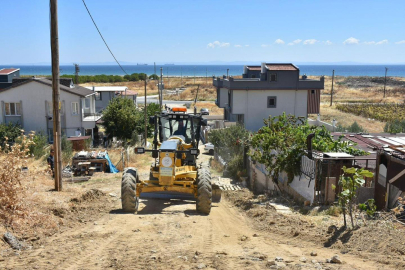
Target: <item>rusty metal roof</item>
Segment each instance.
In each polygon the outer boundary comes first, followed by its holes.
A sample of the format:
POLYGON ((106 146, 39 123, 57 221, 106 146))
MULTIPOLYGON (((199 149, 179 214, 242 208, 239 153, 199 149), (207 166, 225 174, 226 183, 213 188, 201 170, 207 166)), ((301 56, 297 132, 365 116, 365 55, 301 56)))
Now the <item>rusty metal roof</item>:
POLYGON ((0 72, 1 75, 7 75, 14 72, 19 70, 20 69, 10 68, 3 68, 5 69, 1 69, 0 72))

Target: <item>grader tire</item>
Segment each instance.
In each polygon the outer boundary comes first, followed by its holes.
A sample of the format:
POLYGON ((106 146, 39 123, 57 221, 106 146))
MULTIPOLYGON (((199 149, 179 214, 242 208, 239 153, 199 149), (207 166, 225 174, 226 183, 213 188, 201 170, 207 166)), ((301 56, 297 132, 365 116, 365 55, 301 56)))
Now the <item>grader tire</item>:
POLYGON ((135 213, 138 209, 139 200, 136 196, 136 183, 138 178, 137 171, 135 168, 126 168, 124 171, 122 178, 121 192, 121 196, 122 208, 124 212, 133 213, 135 213))
POLYGON ((208 215, 209 214, 211 210, 212 200, 212 193, 211 176, 208 168, 202 168, 197 171, 198 177, 198 187, 196 204, 196 208, 197 212, 208 215))

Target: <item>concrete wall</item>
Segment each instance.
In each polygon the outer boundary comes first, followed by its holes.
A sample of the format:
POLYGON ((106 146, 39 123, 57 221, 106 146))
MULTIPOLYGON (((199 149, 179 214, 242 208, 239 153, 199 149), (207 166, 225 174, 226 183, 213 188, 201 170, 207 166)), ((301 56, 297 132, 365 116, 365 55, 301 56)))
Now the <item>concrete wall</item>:
MULTIPOLYGON (((47 114, 48 116, 46 101, 51 102, 52 100, 52 88, 43 84, 35 82, 31 82, 0 93, 0 101, 7 102, 22 102, 23 127, 26 132, 33 131, 40 131, 47 132, 47 127, 52 128, 52 121, 48 121, 48 127, 47 124, 47 114)), ((71 102, 78 102, 80 107, 81 101, 80 97, 64 91, 60 91, 60 99, 64 104, 64 115, 61 116, 63 125, 62 128, 66 129, 66 136, 74 136, 76 128, 82 128, 82 117, 79 110, 79 115, 72 115, 71 102)), ((0 112, 0 118, 3 123, 4 115, 4 108, 0 112)))
POLYGON ((95 107, 97 112, 99 112, 107 107, 111 99, 112 100, 115 96, 115 92, 112 92, 107 91, 103 92, 100 92, 101 98, 101 100, 96 100, 95 107))
POLYGON ((218 91, 219 94, 218 97, 219 98, 217 102, 218 102, 220 108, 224 108, 229 105, 228 96, 228 89, 224 88, 220 88, 218 91))
POLYGON ((318 120, 308 119, 308 124, 311 126, 325 126, 327 130, 328 130, 332 132, 334 132, 336 128, 332 126, 332 124, 318 120))
POLYGON ((287 114, 292 114, 298 116, 307 116, 307 91, 305 90, 294 91, 276 90, 233 90, 231 95, 232 101, 231 99, 232 114, 243 114, 244 118, 245 128, 252 131, 256 131, 263 126, 263 120, 270 116, 276 116, 280 115, 284 112, 287 114), (270 96, 277 96, 277 103, 275 108, 267 108, 267 98, 270 96))

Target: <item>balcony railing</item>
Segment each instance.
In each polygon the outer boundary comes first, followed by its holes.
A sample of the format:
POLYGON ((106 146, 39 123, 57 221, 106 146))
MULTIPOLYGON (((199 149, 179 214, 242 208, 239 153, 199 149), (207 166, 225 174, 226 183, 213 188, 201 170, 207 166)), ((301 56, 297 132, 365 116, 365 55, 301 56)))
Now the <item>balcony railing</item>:
POLYGON ((99 120, 102 116, 102 114, 100 113, 83 113, 83 120, 88 121, 95 121, 99 120))

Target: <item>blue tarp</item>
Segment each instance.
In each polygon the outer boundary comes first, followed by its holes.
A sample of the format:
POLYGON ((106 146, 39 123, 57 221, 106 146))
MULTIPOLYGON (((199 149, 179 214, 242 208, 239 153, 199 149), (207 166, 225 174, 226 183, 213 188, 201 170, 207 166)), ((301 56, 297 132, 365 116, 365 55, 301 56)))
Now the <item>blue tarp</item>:
POLYGON ((119 171, 114 165, 111 161, 107 153, 105 155, 105 159, 108 161, 109 165, 110 173, 118 173, 119 171))

